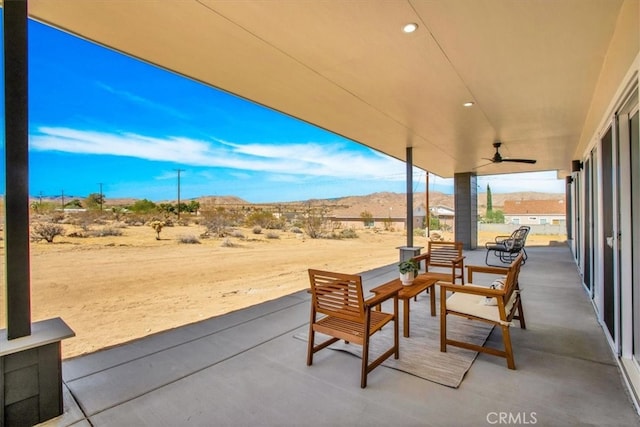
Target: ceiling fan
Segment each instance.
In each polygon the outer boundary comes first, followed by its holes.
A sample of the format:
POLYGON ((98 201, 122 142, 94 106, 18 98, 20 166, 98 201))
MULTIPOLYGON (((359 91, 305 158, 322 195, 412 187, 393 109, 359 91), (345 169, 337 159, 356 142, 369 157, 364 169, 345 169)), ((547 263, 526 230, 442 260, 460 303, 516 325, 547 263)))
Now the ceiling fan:
POLYGON ((499 151, 499 149, 502 143, 498 141, 493 143, 493 147, 497 150, 492 158, 484 158, 484 160, 488 160, 492 163, 513 162, 520 163, 535 164, 537 161, 533 159, 522 159, 502 157, 499 151))

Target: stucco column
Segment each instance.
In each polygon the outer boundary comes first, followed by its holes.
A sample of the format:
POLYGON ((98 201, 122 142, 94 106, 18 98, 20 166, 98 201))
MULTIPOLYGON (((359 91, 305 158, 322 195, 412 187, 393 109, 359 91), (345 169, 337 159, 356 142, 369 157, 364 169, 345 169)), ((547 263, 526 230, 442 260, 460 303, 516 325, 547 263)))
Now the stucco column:
POLYGON ((477 211, 477 178, 475 173, 467 172, 469 173, 459 173, 454 175, 455 222, 455 240, 463 243, 464 249, 469 250, 477 249, 477 233, 478 229, 477 220, 478 216, 477 211))

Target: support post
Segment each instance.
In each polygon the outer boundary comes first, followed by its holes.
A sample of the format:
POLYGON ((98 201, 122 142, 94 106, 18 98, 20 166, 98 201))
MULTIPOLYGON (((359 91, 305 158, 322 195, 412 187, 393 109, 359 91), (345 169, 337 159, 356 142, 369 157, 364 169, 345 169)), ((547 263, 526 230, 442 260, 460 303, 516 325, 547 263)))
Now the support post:
POLYGON ((3 4, 5 111, 5 181, 6 185, 5 206, 5 269, 7 313, 7 328, 0 331, 0 426, 29 426, 40 423, 60 415, 63 409, 61 362, 61 340, 74 335, 72 330, 59 318, 31 323, 29 226, 28 149, 28 57, 27 33, 28 27, 27 0, 5 0, 3 4))
POLYGON ((406 150, 406 219, 407 247, 413 247, 413 170, 412 147, 407 147, 406 150))
POLYGON ((27 0, 4 1, 3 12, 5 78, 5 182, 6 186, 5 207, 5 251, 7 306, 7 336, 9 340, 26 336, 31 334, 29 222, 28 165, 28 112, 27 7, 27 0))

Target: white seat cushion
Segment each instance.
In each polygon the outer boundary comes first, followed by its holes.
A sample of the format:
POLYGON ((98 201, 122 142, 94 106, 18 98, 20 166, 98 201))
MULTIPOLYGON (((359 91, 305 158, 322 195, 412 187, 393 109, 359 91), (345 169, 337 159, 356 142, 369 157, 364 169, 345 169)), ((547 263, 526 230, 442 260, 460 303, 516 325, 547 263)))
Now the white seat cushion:
MULTIPOLYGON (((500 318, 499 310, 497 305, 485 305, 485 297, 472 294, 468 294, 463 292, 456 292, 446 299, 446 305, 447 309, 485 319, 510 327, 513 323, 500 318)), ((505 309, 507 316, 511 311, 515 303, 517 296, 517 291, 512 294, 509 302, 505 305, 505 309)), ((478 286, 474 285, 466 284, 465 287, 470 286, 478 286)))

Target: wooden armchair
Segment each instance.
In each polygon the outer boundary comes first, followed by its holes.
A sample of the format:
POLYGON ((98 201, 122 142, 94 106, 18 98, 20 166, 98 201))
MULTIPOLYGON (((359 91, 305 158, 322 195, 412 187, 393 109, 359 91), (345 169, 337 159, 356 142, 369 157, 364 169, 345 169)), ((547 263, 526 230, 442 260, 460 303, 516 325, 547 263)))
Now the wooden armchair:
POLYGON ((504 266, 504 264, 509 264, 516 258, 518 254, 522 253, 523 257, 522 264, 525 264, 528 257, 525 248, 526 240, 531 227, 527 226, 521 226, 509 236, 496 236, 493 242, 488 242, 484 245, 487 250, 485 258, 485 263, 490 266, 504 266), (489 255, 492 254, 498 258, 502 264, 502 265, 493 264, 489 262, 489 255))
POLYGON ((446 353, 447 345, 451 345, 486 353, 506 358, 508 369, 515 369, 515 365, 510 335, 510 328, 513 319, 519 319, 521 329, 526 329, 518 282, 518 278, 524 255, 520 253, 508 267, 468 266, 468 283, 464 286, 453 284, 440 284, 441 310, 441 351, 446 353), (501 328, 504 346, 504 350, 459 341, 447 338, 447 315, 455 315, 492 324, 501 328), (481 286, 473 284, 473 272, 496 274, 503 277, 493 282, 492 287, 481 286), (455 292, 447 299, 447 291, 455 292))
POLYGON ((340 339, 363 346, 362 347, 361 387, 365 389, 367 382, 367 374, 393 354, 395 359, 399 359, 398 316, 398 292, 402 285, 364 301, 361 276, 309 269, 312 296, 308 343, 307 366, 312 365, 314 353, 336 342, 340 339), (372 362, 368 363, 370 337, 393 320, 394 345, 372 362), (393 314, 373 310, 374 307, 391 298, 393 299, 393 314), (315 344, 315 332, 324 334, 332 337, 319 344, 315 344), (317 318, 318 313, 325 316, 317 318))
POLYGON ((428 252, 413 258, 422 266, 424 260, 424 272, 419 274, 429 277, 436 278, 440 281, 454 283, 458 280, 464 285, 464 256, 462 255, 463 247, 463 242, 448 242, 430 241, 428 244, 428 252))

